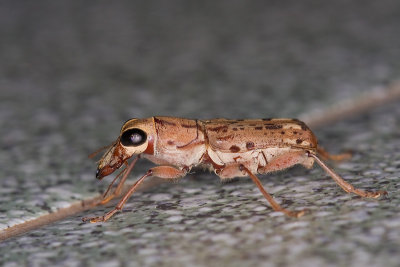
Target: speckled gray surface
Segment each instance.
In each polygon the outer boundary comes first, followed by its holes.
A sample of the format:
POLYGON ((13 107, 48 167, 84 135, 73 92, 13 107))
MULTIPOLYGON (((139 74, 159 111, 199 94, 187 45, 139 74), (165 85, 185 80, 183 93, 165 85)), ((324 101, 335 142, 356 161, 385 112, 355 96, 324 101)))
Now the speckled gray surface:
MULTIPOLYGON (((131 117, 168 115, 204 118, 221 117, 294 117, 359 94, 400 77, 399 5, 397 1, 338 1, 328 5, 313 1, 245 5, 240 2, 196 5, 178 2, 143 4, 74 3, 45 1, 32 3, 3 2, 0 6, 0 88, 0 135, 2 148, 0 152, 0 230, 96 194, 107 186, 107 181, 99 182, 94 179, 95 164, 86 155, 116 138, 122 122, 131 117)), ((357 152, 351 161, 331 165, 350 182, 363 188, 388 190, 388 198, 381 200, 365 200, 346 194, 317 167, 310 171, 300 168, 262 177, 263 184, 284 206, 296 209, 309 208, 311 213, 299 219, 288 218, 272 211, 251 181, 244 179, 223 184, 213 175, 201 172, 190 175, 178 183, 166 184, 131 197, 124 211, 102 225, 82 224, 79 219, 86 214, 100 214, 110 207, 87 212, 8 240, 0 244, 1 263, 5 266, 28 265, 105 265, 226 266, 322 265, 329 266, 399 266, 400 228, 398 186, 400 171, 400 104, 394 103, 316 130, 321 143, 333 153, 349 148, 357 152)), ((132 178, 151 165, 144 163, 139 165, 132 178)))

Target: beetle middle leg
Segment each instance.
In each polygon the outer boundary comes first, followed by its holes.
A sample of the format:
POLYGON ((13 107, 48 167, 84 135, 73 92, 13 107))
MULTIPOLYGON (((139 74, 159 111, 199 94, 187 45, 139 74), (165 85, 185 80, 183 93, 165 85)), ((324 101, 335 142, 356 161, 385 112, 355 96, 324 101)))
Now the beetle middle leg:
MULTIPOLYGON (((185 176, 188 171, 186 168, 181 170, 170 166, 158 166, 148 170, 145 174, 134 183, 126 194, 122 198, 118 203, 115 208, 108 212, 102 216, 89 218, 87 217, 81 219, 84 221, 89 221, 92 223, 101 222, 105 222, 110 218, 117 212, 121 210, 123 206, 130 197, 144 181, 144 179, 150 176, 153 176, 165 179, 174 179, 179 178, 185 176)), ((130 170, 128 170, 123 176, 129 174, 130 170)), ((131 162, 130 166, 133 164, 131 162)))
POLYGON ((292 211, 285 209, 278 204, 273 198, 265 189, 260 181, 257 176, 252 173, 249 169, 242 164, 237 163, 237 164, 226 165, 223 169, 220 169, 216 172, 218 176, 222 178, 222 179, 227 178, 241 176, 249 176, 270 204, 273 210, 282 212, 291 217, 300 217, 305 214, 306 210, 298 211, 292 211))
POLYGON ((292 211, 285 209, 278 204, 266 190, 265 190, 257 176, 255 175, 247 168, 242 164, 241 165, 240 163, 239 168, 241 171, 245 171, 257 186, 263 195, 271 205, 274 210, 282 212, 291 217, 295 217, 298 218, 304 215, 306 211, 307 210, 296 211, 292 211))

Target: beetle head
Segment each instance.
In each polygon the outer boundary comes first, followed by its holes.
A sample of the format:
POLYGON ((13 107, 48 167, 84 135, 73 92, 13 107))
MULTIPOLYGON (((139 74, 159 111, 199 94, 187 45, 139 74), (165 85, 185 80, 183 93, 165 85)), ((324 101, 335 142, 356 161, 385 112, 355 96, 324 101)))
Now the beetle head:
POLYGON ((120 134, 118 138, 110 147, 100 160, 96 173, 96 178, 101 179, 106 176, 109 175, 119 168, 131 157, 143 153, 153 154, 153 144, 155 133, 154 125, 152 119, 130 119, 122 126, 120 134))

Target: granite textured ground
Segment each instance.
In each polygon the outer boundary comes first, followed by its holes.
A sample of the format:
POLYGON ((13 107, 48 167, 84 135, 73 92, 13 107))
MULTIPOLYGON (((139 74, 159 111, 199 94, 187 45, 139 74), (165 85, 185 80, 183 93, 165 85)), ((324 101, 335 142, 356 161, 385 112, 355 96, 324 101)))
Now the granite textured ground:
MULTIPOLYGON (((248 3, 236 1, 194 4, 183 1, 132 3, 83 3, 43 1, 27 2, 4 1, 0 6, 0 230, 32 219, 92 196, 105 189, 110 179, 101 182, 94 180, 95 161, 87 158, 87 154, 114 141, 123 122, 129 118, 165 115, 199 118, 295 117, 359 96, 400 77, 400 5, 398 1, 338 1, 328 4, 310 0, 298 1, 248 3)), ((80 217, 92 214, 100 215, 116 203, 79 214, 0 243, 0 264, 4 266, 41 265, 74 266, 289 266, 400 266, 400 224, 398 186, 400 171, 400 102, 389 104, 314 130, 322 144, 328 151, 339 152, 351 148, 355 156, 349 161, 329 164, 346 179, 360 188, 388 190, 389 196, 380 200, 368 200, 344 193, 319 167, 307 171, 299 166, 284 172, 262 176, 263 184, 283 206, 293 209, 309 209, 310 213, 297 220, 272 211, 253 183, 248 178, 221 183, 215 175, 200 170, 175 183, 169 183, 135 194, 120 213, 104 224, 81 224, 80 217)), ((152 165, 143 161, 134 172, 131 181, 152 165)))

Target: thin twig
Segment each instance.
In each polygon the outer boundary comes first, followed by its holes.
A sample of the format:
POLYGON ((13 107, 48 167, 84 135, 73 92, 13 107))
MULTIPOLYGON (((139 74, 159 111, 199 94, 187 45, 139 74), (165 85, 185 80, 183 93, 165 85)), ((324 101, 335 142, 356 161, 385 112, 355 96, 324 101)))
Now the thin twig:
MULTIPOLYGON (((97 206, 101 199, 102 201, 102 195, 97 196, 80 201, 71 203, 70 207, 62 208, 56 211, 22 223, 13 226, 0 231, 0 242, 12 237, 25 233, 43 226, 63 219, 69 216, 71 216, 87 210, 92 209, 97 206)), ((162 179, 154 178, 146 181, 141 185, 138 191, 144 191, 162 183, 162 179)), ((122 189, 120 195, 125 194, 128 190, 132 184, 125 184, 122 189)))
POLYGON ((326 108, 309 112, 299 116, 299 119, 305 122, 312 129, 314 129, 328 124, 337 121, 365 112, 371 109, 400 99, 400 80, 392 83, 387 87, 380 87, 349 99, 343 100, 340 102, 326 108))

